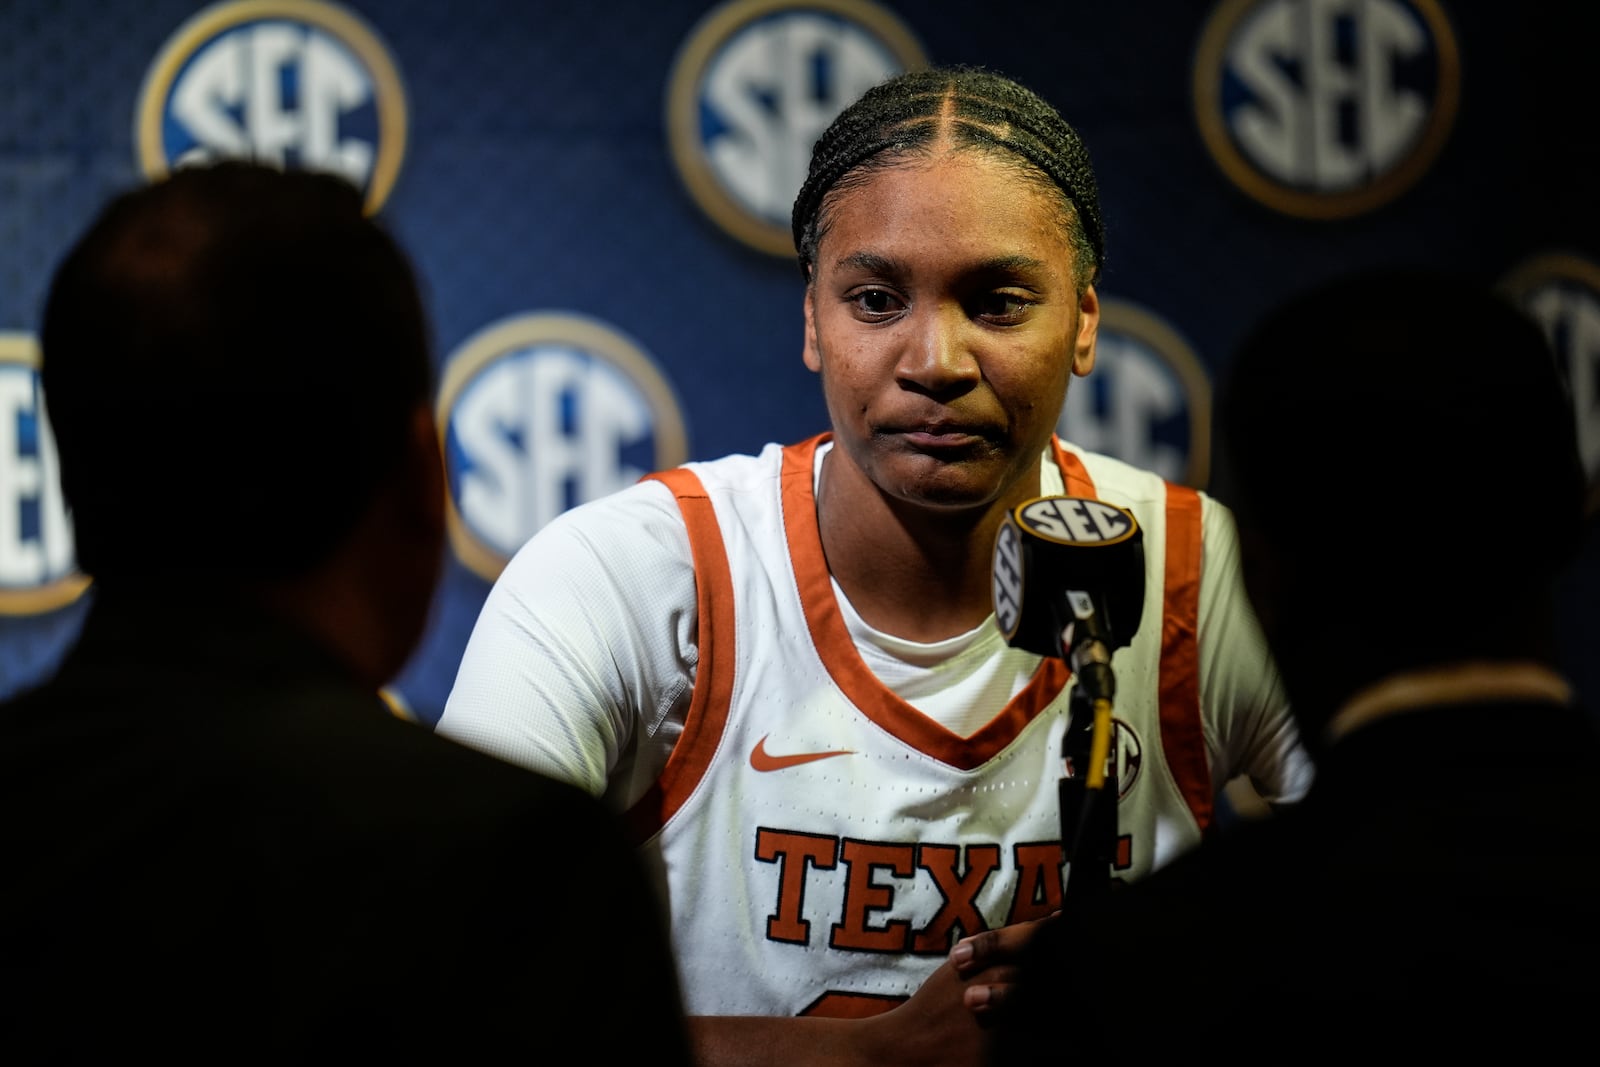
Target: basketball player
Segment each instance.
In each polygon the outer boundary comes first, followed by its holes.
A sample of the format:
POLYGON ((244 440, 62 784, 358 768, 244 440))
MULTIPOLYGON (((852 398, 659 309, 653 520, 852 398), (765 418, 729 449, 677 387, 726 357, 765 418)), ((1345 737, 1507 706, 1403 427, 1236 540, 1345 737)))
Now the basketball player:
POLYGON ((1205 495, 1053 437, 1070 378, 1091 373, 1095 360, 1104 231, 1089 156, 1075 131, 1041 98, 1004 77, 974 70, 934 70, 895 77, 846 110, 817 143, 792 219, 804 290, 804 362, 820 376, 832 429, 804 442, 686 466, 560 516, 514 557, 487 599, 439 726, 443 733, 587 788, 628 812, 666 897, 694 1037, 705 1062, 786 1061, 972 1062, 983 1033, 960 1001, 968 985, 1004 986, 1004 965, 962 974, 945 957, 963 933, 1004 926, 1010 939, 1063 904, 1057 779, 1072 682, 1063 663, 1008 647, 992 620, 991 569, 995 532, 1007 511, 1040 494, 1097 497, 1131 510, 1144 530, 1149 569, 1142 627, 1116 659, 1123 752, 1138 764, 1123 776, 1116 876, 1135 880, 1198 842, 1213 820, 1219 786, 1245 773, 1270 800, 1296 799, 1309 777, 1274 669, 1239 585, 1237 548, 1228 513, 1205 495))

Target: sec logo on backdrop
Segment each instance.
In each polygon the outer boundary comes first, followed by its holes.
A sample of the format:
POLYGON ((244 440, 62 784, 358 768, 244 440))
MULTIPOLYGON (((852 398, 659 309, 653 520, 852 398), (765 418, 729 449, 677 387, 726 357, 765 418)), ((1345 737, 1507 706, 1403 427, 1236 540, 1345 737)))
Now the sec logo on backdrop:
POLYGON ((135 111, 135 144, 142 170, 152 181, 183 165, 225 158, 248 158, 287 167, 338 173, 364 191, 369 214, 379 210, 396 181, 406 146, 407 118, 404 93, 393 60, 373 30, 347 9, 314 0, 237 0, 205 8, 185 23, 168 40, 147 73, 135 111))
POLYGON ((880 6, 860 0, 734 0, 710 11, 693 30, 680 49, 669 78, 666 115, 672 159, 694 201, 722 230, 753 248, 779 256, 792 256, 791 209, 806 173, 813 144, 837 115, 869 88, 893 75, 927 64, 921 46, 901 22, 880 6))
POLYGON ((1600 511, 1600 265, 1574 254, 1550 253, 1531 258, 1510 272, 1500 287, 1542 325, 1567 379, 1574 404, 1579 447, 1590 486, 1590 512, 1600 511))
POLYGON ((1209 475, 1211 402, 1210 380, 1203 366, 1178 332, 1149 310, 1124 301, 1102 299, 1095 368, 1088 377, 1072 379, 1055 432, 1079 446, 1155 472, 1168 481, 1203 488, 1209 475))
POLYGON ((449 488, 449 530, 456 556, 476 573, 492 582, 515 551, 541 527, 566 509, 632 485, 644 474, 683 463, 688 455, 680 404, 656 365, 634 341, 600 321, 572 313, 529 313, 488 326, 462 344, 449 359, 437 409, 449 488))
POLYGON ((1289 215, 1318 219, 1354 216, 1385 204, 1415 183, 1434 161, 1454 122, 1460 91, 1458 48, 1451 27, 1435 0, 1226 0, 1209 19, 1198 46, 1193 93, 1201 135, 1212 156, 1232 183, 1263 204, 1289 215))
POLYGON ((76 568, 72 528, 60 487, 56 448, 39 387, 37 343, 31 335, 0 333, 0 615, 29 615, 53 610, 74 601, 90 583, 76 568))

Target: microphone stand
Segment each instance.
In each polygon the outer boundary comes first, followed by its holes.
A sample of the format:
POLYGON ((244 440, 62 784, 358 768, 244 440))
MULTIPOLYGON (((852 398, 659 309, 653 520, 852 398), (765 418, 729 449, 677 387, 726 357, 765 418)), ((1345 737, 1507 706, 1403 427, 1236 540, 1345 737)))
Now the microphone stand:
POLYGON ((1145 598, 1146 572, 1141 529, 1130 510, 1090 499, 1045 496, 1025 502, 1008 513, 996 536, 992 577, 996 621, 1011 646, 1065 661, 1073 676, 1064 732, 1058 795, 1062 851, 1068 867, 1063 896, 1098 893, 1114 883, 1111 876, 1118 856, 1117 809, 1119 796, 1114 711, 1115 681, 1111 667, 1112 650, 1126 646, 1137 632, 1145 598))
POLYGON ((1113 704, 1115 684, 1110 665, 1111 650, 1092 620, 1077 620, 1081 641, 1069 646, 1073 625, 1064 630, 1063 645, 1069 649, 1067 658, 1077 680, 1069 708, 1068 727, 1063 739, 1063 774, 1058 784, 1062 840, 1069 866, 1065 895, 1070 899, 1103 893, 1110 885, 1117 841, 1118 761, 1114 752, 1113 704))

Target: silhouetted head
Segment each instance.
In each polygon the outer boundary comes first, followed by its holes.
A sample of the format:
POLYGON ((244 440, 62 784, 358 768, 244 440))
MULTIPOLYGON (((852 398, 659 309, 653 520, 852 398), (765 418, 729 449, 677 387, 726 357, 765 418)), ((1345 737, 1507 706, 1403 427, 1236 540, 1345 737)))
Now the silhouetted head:
POLYGON ((262 579, 297 573, 319 563, 354 525, 378 485, 399 463, 413 413, 432 393, 428 335, 412 268, 388 234, 364 213, 359 191, 334 176, 230 162, 179 170, 168 178, 122 195, 106 207, 60 265, 48 295, 41 337, 43 391, 59 446, 62 485, 72 512, 80 566, 95 579, 221 574, 262 579))
POLYGON ((1345 278, 1296 297, 1266 316, 1235 353, 1219 401, 1219 496, 1234 507, 1240 526, 1247 583, 1298 711, 1315 715, 1359 686, 1396 670, 1474 659, 1550 659, 1548 594, 1552 580, 1577 550, 1583 522, 1584 477, 1576 443, 1574 409, 1552 352, 1538 326, 1489 287, 1455 277, 1415 271, 1381 271, 1345 278))

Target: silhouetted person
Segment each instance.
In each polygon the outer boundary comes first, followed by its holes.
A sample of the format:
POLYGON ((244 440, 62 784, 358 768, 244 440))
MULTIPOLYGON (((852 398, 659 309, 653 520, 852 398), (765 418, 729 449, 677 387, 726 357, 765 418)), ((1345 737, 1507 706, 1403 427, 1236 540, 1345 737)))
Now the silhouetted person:
POLYGON ((230 1060, 323 1057, 333 1052, 472 1057, 486 1048, 534 1061, 564 1058, 562 1032, 606 1026, 615 1004, 626 1004, 630 1026, 609 1036, 654 1061, 686 1062, 678 995, 659 910, 613 816, 593 797, 447 741, 389 711, 378 690, 404 663, 422 631, 440 562, 445 510, 424 312, 408 261, 346 183, 331 177, 229 163, 177 174, 112 201, 67 256, 50 288, 42 329, 42 377, 83 570, 95 580, 85 628, 54 679, 0 709, 0 804, 5 814, 0 904, 7 1054, 78 1060, 106 1054, 230 1060))
POLYGON ((1552 665, 1550 586, 1579 541, 1583 486, 1570 403, 1539 328, 1485 288, 1449 277, 1385 271, 1330 284, 1290 302, 1264 320, 1235 356, 1219 412, 1223 479, 1217 490, 1236 509, 1248 588, 1318 771, 1308 798, 1292 813, 1229 833, 1086 914, 1067 914, 1041 928, 1003 1012, 995 1059, 1006 1066, 1114 1051, 1122 1062, 1171 1058, 1204 1046, 1294 1061, 1341 1062, 1348 1056, 1422 1054, 1437 1062, 1509 1051, 1532 1057, 1589 1041, 1600 936, 1600 763, 1591 724, 1552 665))

